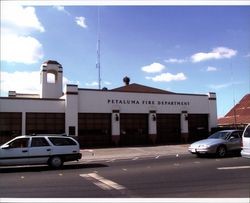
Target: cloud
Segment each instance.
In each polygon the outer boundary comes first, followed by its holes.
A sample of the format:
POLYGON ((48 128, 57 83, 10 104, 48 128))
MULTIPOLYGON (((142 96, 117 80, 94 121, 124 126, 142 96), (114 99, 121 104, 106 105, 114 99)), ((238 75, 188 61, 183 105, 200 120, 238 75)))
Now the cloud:
POLYGON ((154 73, 161 72, 164 68, 165 70, 165 66, 159 63, 152 63, 151 65, 145 66, 140 69, 143 71, 149 73, 154 73))
MULTIPOLYGON (((35 71, 31 72, 25 71, 17 71, 12 73, 8 72, 0 72, 1 76, 0 79, 0 83, 1 91, 7 93, 9 92, 7 91, 15 91, 19 93, 24 93, 39 94, 40 92, 40 71, 35 71)), ((68 83, 74 84, 74 82, 69 80, 65 77, 63 77, 63 85, 70 84, 68 83)), ((52 78, 48 78, 49 81, 52 78)), ((76 82, 77 84, 80 82, 76 82)))
POLYGON ((246 54, 244 57, 250 58, 248 57, 250 57, 250 53, 246 54))
POLYGON ((83 28, 87 28, 86 20, 85 17, 79 16, 81 17, 75 17, 75 21, 77 24, 78 25, 83 28))
POLYGON ((167 63, 179 63, 179 64, 187 62, 187 60, 185 59, 178 59, 174 58, 170 58, 164 61, 167 63))
MULTIPOLYGON (((97 81, 92 81, 94 82, 86 83, 85 84, 86 86, 91 87, 98 87, 98 85, 99 85, 97 81)), ((111 82, 107 81, 103 81, 103 85, 108 85, 106 86, 113 84, 111 82)))
POLYGON ((244 82, 240 81, 235 81, 235 82, 220 84, 212 84, 208 86, 209 88, 217 90, 227 88, 231 86, 236 85, 244 84, 244 82))
POLYGON ((19 5, 10 4, 4 4, 1 8, 1 20, 3 24, 2 24, 5 28, 5 26, 10 27, 15 30, 17 31, 19 30, 24 31, 31 31, 36 30, 42 32, 46 31, 45 30, 41 23, 36 15, 35 8, 33 7, 23 7, 19 5))
POLYGON ((36 31, 41 32, 45 32, 45 29, 40 22, 36 15, 35 8, 33 7, 23 7, 19 5, 14 5, 12 4, 10 5, 6 3, 1 6, 1 58, 2 62, 3 61, 18 63, 31 64, 36 63, 43 58, 43 48, 41 43, 35 38, 30 35, 36 31))
POLYGON ((213 59, 217 59, 230 58, 236 55, 237 53, 237 51, 226 47, 216 47, 218 48, 214 48, 211 52, 205 53, 202 52, 198 53, 195 54, 191 56, 191 61, 194 63, 209 60, 213 59))
POLYGON ((91 86, 89 87, 98 86, 98 82, 94 81, 93 82, 87 83, 84 84, 87 86, 91 86))
POLYGON ((206 70, 207 72, 211 72, 219 70, 215 67, 209 66, 208 66, 206 70))
POLYGON ((164 82, 179 81, 186 80, 187 78, 184 73, 177 73, 176 75, 169 73, 163 73, 154 77, 147 77, 145 78, 151 80, 155 82, 164 82))
POLYGON ((3 92, 14 91, 21 93, 39 93, 40 81, 40 72, 36 71, 32 72, 21 72, 17 71, 12 73, 6 72, 1 72, 1 88, 3 92))
POLYGON ((14 34, 10 34, 6 35, 4 33, 2 37, 1 35, 1 60, 9 62, 21 63, 28 64, 32 64, 37 62, 41 59, 43 58, 43 53, 42 44, 36 39, 32 37, 28 36, 19 36, 14 34))
POLYGON ((56 5, 54 6, 53 7, 59 11, 67 14, 68 15, 70 15, 70 13, 66 10, 64 6, 56 5))
POLYGON ((209 88, 217 90, 221 89, 226 88, 232 85, 232 83, 227 83, 223 84, 216 84, 218 85, 214 84, 209 85, 209 88))

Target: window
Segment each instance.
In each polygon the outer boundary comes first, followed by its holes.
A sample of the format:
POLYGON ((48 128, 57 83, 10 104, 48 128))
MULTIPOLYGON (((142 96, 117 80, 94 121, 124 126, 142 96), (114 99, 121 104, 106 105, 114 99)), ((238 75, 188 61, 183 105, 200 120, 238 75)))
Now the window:
POLYGON ((244 134, 244 137, 250 137, 250 125, 249 125, 246 130, 244 134))
POLYGON ((17 139, 13 141, 9 144, 10 148, 27 148, 28 146, 29 138, 21 138, 17 139))
POLYGON ((32 138, 31 147, 38 147, 49 146, 49 144, 45 138, 32 138))
POLYGON ((52 137, 48 139, 54 144, 52 145, 58 146, 62 146, 73 145, 77 145, 76 142, 69 138, 60 138, 52 137))
POLYGON ((239 132, 234 132, 230 135, 229 139, 232 138, 236 138, 234 139, 239 138, 240 138, 240 136, 239 132))

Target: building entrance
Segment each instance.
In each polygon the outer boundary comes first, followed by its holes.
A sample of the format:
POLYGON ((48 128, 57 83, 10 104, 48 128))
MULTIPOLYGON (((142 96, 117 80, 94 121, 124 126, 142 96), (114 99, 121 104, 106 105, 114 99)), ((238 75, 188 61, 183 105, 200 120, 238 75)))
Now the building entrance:
POLYGON ((81 147, 101 147, 110 146, 111 144, 111 114, 97 113, 79 113, 78 116, 78 137, 81 147))
POLYGON ((180 114, 157 114, 157 143, 160 144, 172 144, 181 143, 180 121, 180 114))
POLYGON ((208 126, 208 114, 189 114, 188 116, 189 134, 189 142, 192 142, 203 139, 208 137, 209 133, 208 126))
POLYGON ((120 114, 120 143, 122 146, 131 145, 144 145, 149 144, 148 129, 148 114, 120 114))

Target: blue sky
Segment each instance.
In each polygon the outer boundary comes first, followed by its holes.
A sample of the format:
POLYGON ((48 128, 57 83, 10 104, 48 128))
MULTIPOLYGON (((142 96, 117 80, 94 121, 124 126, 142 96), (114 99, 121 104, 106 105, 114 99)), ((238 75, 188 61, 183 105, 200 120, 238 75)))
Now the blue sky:
MULTIPOLYGON (((130 77, 131 82, 179 93, 205 94, 211 92, 217 92, 218 117, 223 116, 230 110, 234 103, 234 98, 236 103, 246 94, 250 92, 250 6, 136 6, 129 5, 125 6, 99 6, 100 18, 101 60, 101 86, 110 89, 124 85, 122 81, 124 76, 130 77)), ((97 53, 98 19, 98 7, 78 5, 64 6, 60 5, 24 6, 13 4, 9 6, 8 1, 1 2, 1 96, 6 96, 9 90, 28 93, 39 93, 39 75, 40 65, 47 60, 56 60, 63 65, 64 83, 78 84, 80 88, 98 88, 98 70, 96 69, 97 53)))

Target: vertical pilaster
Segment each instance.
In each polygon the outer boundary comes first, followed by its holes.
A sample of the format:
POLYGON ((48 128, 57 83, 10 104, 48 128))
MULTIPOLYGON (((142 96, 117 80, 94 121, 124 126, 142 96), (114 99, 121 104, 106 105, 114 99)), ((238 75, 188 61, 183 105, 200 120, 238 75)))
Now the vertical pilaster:
POLYGON ((119 144, 120 138, 120 111, 118 110, 113 110, 112 113, 112 122, 111 120, 112 126, 112 142, 117 146, 119 144))
POLYGON ((209 130, 211 133, 211 128, 216 127, 217 127, 218 122, 216 121, 218 121, 217 118, 217 106, 216 97, 216 93, 209 92, 211 93, 208 94, 209 106, 209 130))
POLYGON ((22 112, 22 129, 21 134, 24 135, 26 134, 26 112, 22 112))
POLYGON ((67 85, 66 89, 65 114, 65 132, 68 134, 66 135, 74 136, 78 136, 78 86, 76 85, 67 85))
POLYGON ((183 143, 187 143, 188 142, 189 132, 188 127, 189 129, 188 124, 188 112, 186 111, 182 111, 181 114, 181 138, 183 143))
POLYGON ((149 113, 148 120, 149 130, 148 128, 149 137, 152 143, 154 144, 156 143, 157 135, 157 115, 155 110, 150 110, 149 113))

